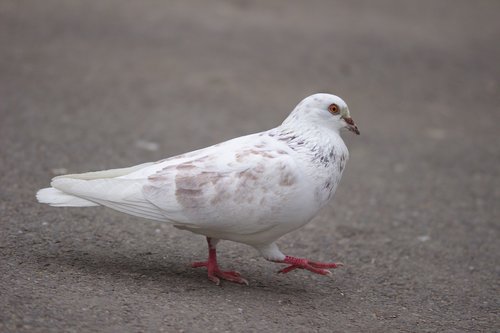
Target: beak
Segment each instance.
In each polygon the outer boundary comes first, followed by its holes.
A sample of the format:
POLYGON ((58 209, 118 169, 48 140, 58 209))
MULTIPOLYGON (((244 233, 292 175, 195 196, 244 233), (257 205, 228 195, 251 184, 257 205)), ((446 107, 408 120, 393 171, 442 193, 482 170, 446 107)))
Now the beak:
POLYGON ((360 135, 360 132, 358 128, 354 122, 352 118, 348 117, 344 117, 346 118, 343 118, 347 124, 346 128, 350 131, 351 131, 357 134, 358 135, 360 135))

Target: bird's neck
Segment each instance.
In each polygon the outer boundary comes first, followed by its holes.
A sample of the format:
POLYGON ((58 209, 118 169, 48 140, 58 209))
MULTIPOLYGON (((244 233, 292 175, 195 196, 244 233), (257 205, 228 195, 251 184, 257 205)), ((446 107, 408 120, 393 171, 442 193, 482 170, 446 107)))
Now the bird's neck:
POLYGON ((280 126, 270 131, 270 134, 279 140, 284 142, 295 151, 304 153, 305 156, 321 156, 325 154, 328 154, 333 151, 338 151, 340 152, 346 150, 345 145, 341 137, 338 129, 332 129, 325 126, 319 126, 315 124, 306 124, 302 123, 298 124, 292 121, 290 122, 285 122, 280 126))
POLYGON ((343 139, 340 136, 339 129, 326 127, 322 124, 308 123, 297 121, 288 117, 284 123, 271 131, 278 136, 280 140, 294 142, 308 146, 327 145, 343 139))

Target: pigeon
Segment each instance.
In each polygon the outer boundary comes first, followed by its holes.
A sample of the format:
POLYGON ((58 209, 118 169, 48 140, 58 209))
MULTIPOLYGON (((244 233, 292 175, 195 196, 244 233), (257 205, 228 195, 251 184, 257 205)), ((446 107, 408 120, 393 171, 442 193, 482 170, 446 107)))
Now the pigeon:
POLYGON ((331 94, 320 93, 304 98, 294 109, 281 125, 269 130, 236 138, 195 151, 153 162, 130 167, 77 174, 60 175, 52 179, 50 187, 39 190, 36 195, 39 202, 57 207, 80 207, 103 206, 138 217, 165 222, 177 228, 205 236, 208 244, 208 260, 192 263, 192 267, 207 267, 208 279, 218 285, 221 279, 242 284, 249 284, 238 271, 222 271, 217 263, 216 246, 220 240, 228 240, 249 245, 257 250, 266 260, 287 265, 278 272, 284 274, 299 268, 321 275, 332 275, 330 270, 339 267, 342 263, 326 263, 285 255, 279 249, 276 242, 280 237, 305 225, 332 199, 340 180, 348 158, 348 150, 340 135, 340 129, 346 129, 359 135, 359 130, 351 117, 347 104, 339 97, 331 94))

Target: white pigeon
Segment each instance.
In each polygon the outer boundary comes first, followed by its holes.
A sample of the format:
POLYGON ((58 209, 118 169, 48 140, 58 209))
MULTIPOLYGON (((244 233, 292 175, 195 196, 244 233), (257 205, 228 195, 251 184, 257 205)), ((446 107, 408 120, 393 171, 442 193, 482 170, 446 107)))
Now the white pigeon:
POLYGON ((240 137, 202 149, 155 162, 141 164, 133 167, 59 176, 52 179, 51 187, 39 190, 36 195, 39 202, 58 207, 63 206, 82 207, 102 205, 135 216, 169 223, 178 228, 206 236, 208 242, 209 254, 207 262, 193 262, 192 267, 207 267, 209 279, 217 284, 223 279, 234 282, 249 284, 238 272, 220 270, 216 258, 216 246, 219 240, 229 240, 246 244, 255 248, 269 261, 288 264, 280 273, 286 273, 295 269, 305 269, 317 274, 332 275, 328 268, 337 268, 340 263, 325 263, 284 255, 275 243, 278 238, 307 224, 332 197, 341 178, 348 156, 348 150, 338 131, 345 128, 359 135, 359 130, 351 118, 348 107, 342 99, 334 95, 321 93, 310 96, 301 101, 281 125, 270 130, 240 137))

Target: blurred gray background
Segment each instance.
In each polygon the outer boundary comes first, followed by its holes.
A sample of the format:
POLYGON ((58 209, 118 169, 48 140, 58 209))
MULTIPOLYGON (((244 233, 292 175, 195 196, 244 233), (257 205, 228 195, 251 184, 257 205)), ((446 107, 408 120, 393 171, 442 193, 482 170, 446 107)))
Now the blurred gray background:
POLYGON ((320 332, 499 332, 499 220, 500 26, 498 1, 122 1, 31 1, 1 0, 0 11, 0 331, 5 332, 147 332, 315 331, 320 332), (35 203, 34 193, 57 174, 126 166, 159 159, 278 125, 301 99, 314 92, 331 92, 345 98, 363 135, 344 135, 352 155, 334 201, 307 226, 278 241, 285 253, 320 260, 337 260, 347 264, 330 279, 301 271, 277 276, 278 265, 264 261, 252 248, 224 241, 219 250, 221 267, 237 269, 249 279, 250 287, 225 283, 219 288, 206 279, 206 270, 189 268, 189 262, 206 258, 205 239, 158 222, 142 220, 101 208, 57 209, 35 203))

